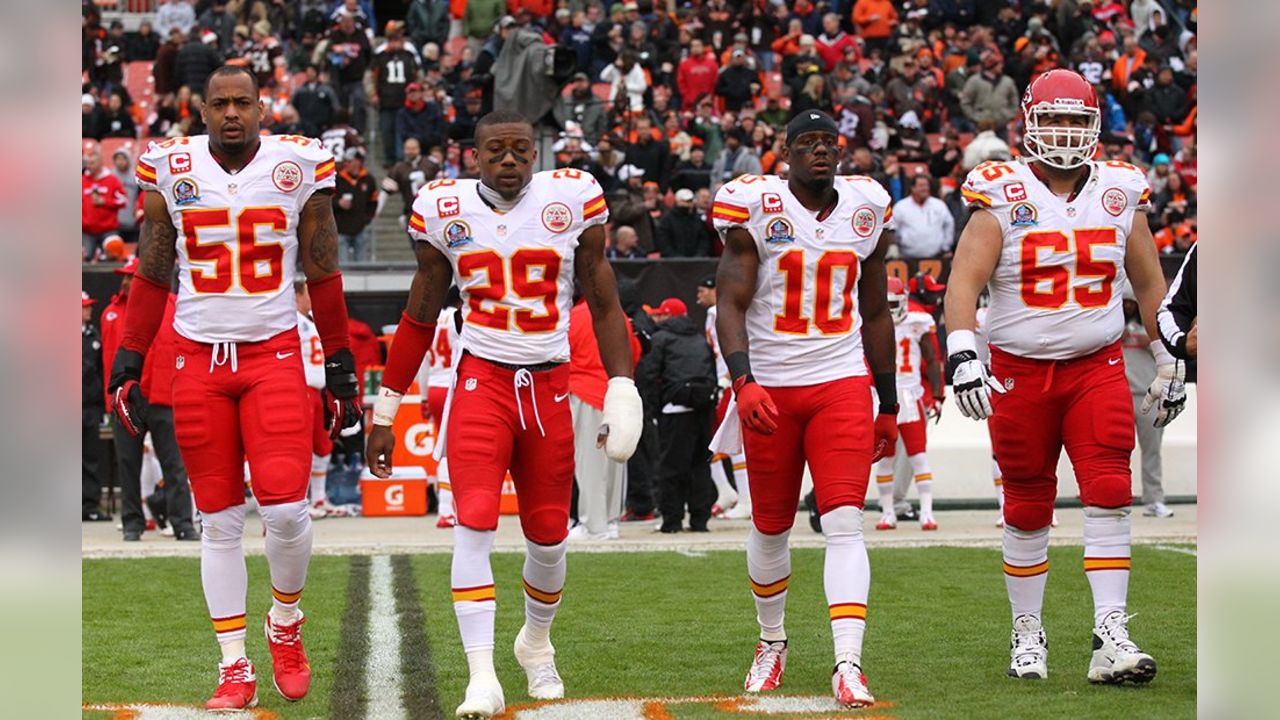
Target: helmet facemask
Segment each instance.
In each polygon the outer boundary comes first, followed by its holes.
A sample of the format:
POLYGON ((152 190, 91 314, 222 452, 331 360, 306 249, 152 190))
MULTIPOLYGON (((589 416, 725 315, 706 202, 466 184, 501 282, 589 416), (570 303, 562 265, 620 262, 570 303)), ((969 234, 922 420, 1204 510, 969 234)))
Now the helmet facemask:
POLYGON ((890 293, 888 296, 888 301, 890 316, 894 324, 899 324, 903 322, 907 316, 908 312, 908 297, 905 293, 901 294, 894 294, 890 293))
POLYGON ((1068 170, 1080 167, 1093 158, 1099 141, 1101 116, 1098 108, 1088 106, 1081 100, 1062 98, 1051 102, 1040 102, 1025 111, 1026 128, 1024 142, 1028 155, 1054 168, 1068 170), (1087 119, 1083 126, 1046 124, 1047 116, 1079 116, 1087 119))

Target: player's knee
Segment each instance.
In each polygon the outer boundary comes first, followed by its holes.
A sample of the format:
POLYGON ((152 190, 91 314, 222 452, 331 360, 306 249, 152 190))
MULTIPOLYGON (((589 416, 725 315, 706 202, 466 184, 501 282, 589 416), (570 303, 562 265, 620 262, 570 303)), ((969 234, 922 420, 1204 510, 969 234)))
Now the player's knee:
POLYGON ((553 566, 559 563, 566 556, 567 544, 563 540, 555 544, 545 545, 530 540, 526 541, 526 551, 531 560, 540 565, 547 566, 553 566))
POLYGON ((757 526, 753 526, 748 535, 748 546, 753 546, 766 554, 786 553, 789 549, 789 541, 790 529, 777 533, 765 533, 757 526))
POLYGON ((1016 498, 1010 498, 1006 490, 1006 498, 1004 510, 1004 520, 1006 525, 1020 530, 1031 532, 1051 526, 1053 515, 1053 504, 1052 500, 1045 502, 1033 502, 1016 498))
POLYGON ((311 520, 306 501, 301 501, 259 506, 259 512, 267 531, 273 538, 285 541, 295 540, 303 536, 311 528, 311 520))
POLYGON ((201 539, 204 546, 211 549, 222 550, 238 548, 242 542, 244 532, 245 516, 245 505, 236 505, 214 512, 201 512, 202 530, 201 539))
POLYGON ((1102 507, 1089 505, 1085 505, 1083 509, 1084 516, 1088 519, 1098 519, 1102 520, 1113 519, 1122 519, 1130 515, 1131 510, 1128 506, 1112 507, 1102 507))
POLYGON ((863 539, 863 511, 859 508, 851 506, 842 506, 825 513, 821 517, 822 530, 828 544, 847 544, 859 542, 863 539))
POLYGON ((767 536, 776 536, 788 534, 794 522, 794 516, 790 515, 784 516, 774 516, 760 512, 760 505, 754 503, 752 519, 754 528, 761 534, 767 536))
POLYGON ((1117 475, 1094 479, 1082 485, 1081 490, 1081 499, 1087 508, 1091 506, 1100 510, 1108 509, 1127 510, 1132 501, 1130 478, 1127 472, 1123 476, 1117 475))
POLYGON ((536 511, 522 518, 522 525, 526 539, 535 544, 546 546, 556 545, 564 541, 567 536, 568 517, 566 512, 550 510, 536 511))

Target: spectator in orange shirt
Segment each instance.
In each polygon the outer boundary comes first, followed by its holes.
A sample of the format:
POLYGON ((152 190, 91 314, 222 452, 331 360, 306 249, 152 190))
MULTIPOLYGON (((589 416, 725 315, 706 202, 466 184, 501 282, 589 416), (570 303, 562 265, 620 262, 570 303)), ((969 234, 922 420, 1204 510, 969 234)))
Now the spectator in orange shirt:
POLYGON ((857 0, 853 10, 853 20, 856 25, 868 51, 879 49, 883 56, 888 56, 890 37, 899 20, 897 12, 891 0, 857 0))
MULTIPOLYGON (((567 536, 570 541, 612 539, 618 538, 618 523, 623 510, 623 471, 626 465, 611 461, 597 445, 596 438, 603 419, 603 404, 608 382, 600 357, 589 308, 580 298, 570 313, 569 339, 570 349, 569 401, 573 422, 575 445, 574 463, 578 494, 579 522, 567 536)), ((626 323, 631 345, 633 368, 639 360, 642 347, 632 331, 631 320, 627 318, 626 323)))

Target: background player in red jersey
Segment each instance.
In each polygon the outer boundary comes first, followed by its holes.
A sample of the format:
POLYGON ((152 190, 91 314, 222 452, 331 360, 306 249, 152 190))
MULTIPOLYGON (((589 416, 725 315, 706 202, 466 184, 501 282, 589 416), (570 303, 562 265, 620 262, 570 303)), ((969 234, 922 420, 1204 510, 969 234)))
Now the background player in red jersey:
POLYGON ((744 176, 720 188, 713 210, 715 225, 726 241, 717 276, 717 322, 721 349, 733 380, 736 405, 724 422, 731 427, 739 417, 751 480, 753 526, 747 540, 747 564, 761 632, 744 686, 751 693, 779 688, 787 657, 787 637, 783 624, 790 571, 789 532, 794 522, 805 463, 812 474, 827 552, 823 575, 836 657, 831 685, 837 702, 845 706, 867 706, 874 702, 860 665, 871 573, 862 534, 864 504, 871 466, 897 439, 897 390, 894 368, 894 332, 887 305, 884 255, 891 241, 888 193, 868 177, 833 177, 839 153, 837 125, 825 112, 803 111, 788 124, 783 160, 791 165, 788 181, 772 176, 744 176), (873 420, 868 365, 879 397, 879 415, 873 420))
POLYGON ((354 364, 348 348, 347 317, 337 259, 337 233, 332 213, 333 161, 317 141, 294 136, 259 136, 262 106, 254 75, 242 66, 224 66, 209 76, 202 113, 210 134, 155 144, 137 163, 138 184, 145 190, 145 221, 139 247, 140 260, 130 294, 124 334, 113 365, 111 387, 115 410, 127 432, 137 433, 145 400, 139 387, 143 356, 160 327, 176 259, 180 286, 173 327, 177 331, 173 404, 176 433, 203 525, 201 567, 204 593, 222 653, 218 689, 205 707, 221 711, 256 705, 256 677, 244 646, 247 578, 241 542, 244 530, 244 464, 247 457, 264 526, 273 600, 264 627, 272 657, 274 685, 288 701, 302 698, 310 687, 310 669, 301 640, 302 614, 298 607, 310 558, 312 534, 306 499, 312 446, 293 285, 295 267, 300 257, 326 357, 325 368, 333 430, 359 422, 354 364))
POLYGON ((515 483, 527 552, 523 573, 526 620, 515 641, 515 656, 527 673, 529 694, 536 699, 562 698, 565 689, 556 668, 550 634, 565 578, 565 550, 574 467, 573 427, 568 399, 569 321, 575 276, 589 308, 604 370, 609 374, 599 439, 611 461, 624 462, 632 455, 640 435, 643 411, 633 380, 630 339, 612 271, 604 256, 606 207, 600 187, 588 174, 571 169, 532 173, 536 152, 532 125, 516 112, 496 111, 482 118, 475 129, 481 180, 442 180, 428 184, 418 193, 409 222, 418 262, 407 305, 394 338, 376 403, 366 455, 375 476, 389 477, 394 438, 390 427, 400 402, 435 335, 435 324, 450 284, 455 278, 463 299, 462 359, 457 366, 443 430, 457 519, 451 577, 455 612, 471 678, 456 716, 469 719, 489 718, 503 711, 506 703, 493 664, 495 595, 489 556, 495 538, 502 481, 509 470, 515 483))
MULTIPOLYGON (((1157 337, 1154 320, 1165 286, 1146 215, 1151 197, 1143 172, 1125 163, 1092 161, 1099 137, 1100 111, 1093 88, 1077 73, 1059 69, 1042 74, 1030 84, 1022 101, 1029 163, 984 163, 970 173, 961 191, 972 212, 954 259, 945 306, 956 404, 967 417, 989 420, 995 452, 1004 476, 1004 569, 1013 618, 1009 676, 1040 679, 1047 676, 1047 643, 1040 616, 1048 567, 1047 545, 1057 487, 1056 466, 1064 445, 1072 462, 1084 508, 1084 565, 1094 599, 1093 655, 1087 675, 1091 683, 1147 682, 1155 676, 1157 663, 1128 637, 1126 606, 1130 561, 1131 452, 1134 446, 1134 422, 1120 345, 1124 324, 1121 300, 1123 282, 1131 283, 1151 337, 1157 337), (979 359, 974 338, 978 293, 989 282, 992 295, 986 321, 991 350, 990 375, 979 359)), ((1185 400, 1181 365, 1156 341, 1150 344, 1160 370, 1148 394, 1160 400, 1155 423, 1163 427, 1181 411, 1185 400)))

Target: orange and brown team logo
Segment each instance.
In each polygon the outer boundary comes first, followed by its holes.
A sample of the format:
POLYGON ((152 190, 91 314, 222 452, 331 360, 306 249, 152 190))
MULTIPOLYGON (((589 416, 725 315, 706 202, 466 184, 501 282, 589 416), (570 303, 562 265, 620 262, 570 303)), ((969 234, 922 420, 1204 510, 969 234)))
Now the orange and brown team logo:
POLYGON ((291 192, 297 189, 300 185, 302 181, 302 171, 299 165, 292 161, 283 161, 275 166, 272 173, 272 180, 276 187, 283 192, 291 192))
POLYGON ((545 228, 554 233, 558 233, 563 232, 569 228, 572 222, 572 213, 569 207, 563 203, 559 202, 553 202, 544 207, 542 214, 542 221, 545 228))
POLYGON ((1103 195, 1102 200, 1102 204, 1105 210, 1110 214, 1114 216, 1119 216, 1126 208, 1128 204, 1128 200, 1126 195, 1120 188, 1109 188, 1103 195))
POLYGON ((860 237, 865 238, 870 237, 875 228, 876 222, 876 214, 873 209, 868 206, 864 206, 856 210, 852 219, 852 227, 855 233, 860 237))

